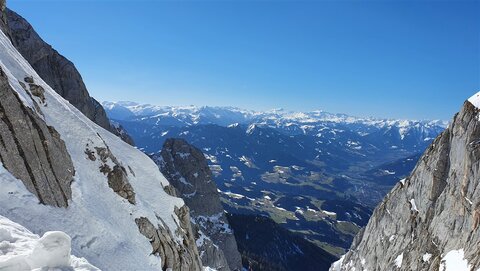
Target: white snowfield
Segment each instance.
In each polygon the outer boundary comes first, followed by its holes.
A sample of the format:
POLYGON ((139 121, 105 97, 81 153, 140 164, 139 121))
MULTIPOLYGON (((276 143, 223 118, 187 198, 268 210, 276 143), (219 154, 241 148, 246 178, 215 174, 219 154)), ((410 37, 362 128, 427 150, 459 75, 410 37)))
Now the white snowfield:
POLYGON ((56 230, 64 232, 72 238, 72 253, 85 258, 91 263, 104 270, 162 270, 161 258, 151 255, 152 247, 148 239, 141 235, 134 219, 145 216, 155 225, 162 225, 162 219, 180 244, 182 240, 175 232, 180 231, 178 218, 173 209, 185 205, 181 199, 169 196, 163 189, 168 183, 155 164, 145 154, 125 143, 115 136, 96 125, 48 86, 13 46, 8 38, 0 30, 0 66, 7 75, 11 86, 15 89, 24 103, 35 111, 50 126, 54 127, 64 140, 75 167, 75 175, 72 185, 72 197, 67 208, 56 208, 40 204, 37 198, 27 190, 23 184, 0 165, 0 214, 24 226, 41 235, 47 231, 56 230), (91 149, 108 146, 112 153, 126 169, 131 168, 128 177, 136 195, 136 204, 132 205, 126 200, 118 195, 109 187, 106 176, 99 171, 101 160, 92 161, 87 158, 85 152, 87 144, 91 149), (37 112, 32 100, 18 82, 24 82, 24 77, 32 76, 35 83, 45 89, 46 104, 41 104, 40 100, 36 98, 42 112, 37 112))
POLYGON ((62 232, 46 232, 41 238, 37 235, 32 233, 22 226, 0 215, 0 270, 5 271, 38 270, 44 270, 48 268, 60 271, 94 271, 101 270, 90 264, 84 259, 71 256, 71 238, 66 234, 62 232))

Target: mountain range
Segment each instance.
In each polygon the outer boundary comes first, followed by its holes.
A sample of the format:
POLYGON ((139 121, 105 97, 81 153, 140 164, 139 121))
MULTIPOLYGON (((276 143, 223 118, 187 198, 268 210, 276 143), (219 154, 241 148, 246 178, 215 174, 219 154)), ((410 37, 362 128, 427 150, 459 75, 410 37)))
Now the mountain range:
POLYGON ((167 138, 182 138, 202 150, 207 158, 227 211, 237 214, 262 215, 269 217, 286 228, 302 235, 335 255, 340 255, 348 248, 356 232, 366 224, 373 208, 392 186, 412 170, 420 154, 445 127, 446 122, 439 121, 386 120, 371 118, 359 118, 341 114, 333 114, 321 111, 309 112, 289 112, 280 109, 264 112, 260 112, 229 107, 183 107, 144 105, 132 102, 102 102, 103 106, 112 121, 121 125, 131 136, 142 151, 153 154, 159 152, 167 138))
POLYGON ((465 271, 480 270, 480 92, 468 99, 450 122, 361 118, 319 111, 307 112, 290 112, 279 109, 263 112, 227 107, 165 106, 143 105, 132 102, 104 102, 103 106, 91 97, 78 71, 72 63, 44 41, 24 18, 7 8, 4 0, 0 0, 0 185, 0 271, 39 270, 64 270, 87 271, 110 270, 220 271, 239 270, 422 270, 465 271))

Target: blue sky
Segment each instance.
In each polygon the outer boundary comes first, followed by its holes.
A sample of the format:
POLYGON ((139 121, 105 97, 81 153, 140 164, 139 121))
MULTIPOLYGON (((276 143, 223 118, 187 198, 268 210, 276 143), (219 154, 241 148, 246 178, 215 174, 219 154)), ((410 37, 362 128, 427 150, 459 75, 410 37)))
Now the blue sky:
POLYGON ((480 90, 480 1, 450 1, 375 1, 369 2, 347 1, 89 1, 74 1, 8 0, 8 6, 29 20, 44 39, 74 63, 80 71, 92 96, 100 100, 126 100, 165 105, 230 105, 251 109, 281 108, 303 111, 318 109, 361 116, 426 119, 450 119, 466 98, 480 90))

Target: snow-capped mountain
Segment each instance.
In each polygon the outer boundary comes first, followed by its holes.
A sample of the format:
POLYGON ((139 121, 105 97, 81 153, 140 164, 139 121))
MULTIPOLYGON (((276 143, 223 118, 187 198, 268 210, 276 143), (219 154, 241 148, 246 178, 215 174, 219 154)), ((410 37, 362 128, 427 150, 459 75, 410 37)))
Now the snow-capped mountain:
POLYGON ((305 233, 304 236, 323 248, 337 255, 349 246, 357 230, 367 223, 371 210, 400 177, 405 177, 413 168, 416 161, 411 162, 406 159, 415 159, 444 128, 445 123, 440 121, 383 120, 371 118, 357 118, 342 114, 333 114, 319 111, 302 113, 298 112, 289 112, 279 109, 266 112, 259 112, 229 107, 161 106, 143 105, 132 102, 103 102, 105 109, 110 118, 121 124, 134 139, 138 147, 149 154, 159 152, 167 138, 182 138, 202 150, 207 158, 228 212, 235 213, 263 215, 267 214, 288 229, 305 233))
POLYGON ((478 245, 480 241, 480 195, 479 168, 480 104, 480 92, 465 102, 459 113, 455 115, 449 127, 437 137, 421 157, 412 173, 406 178, 399 181, 391 191, 376 208, 367 226, 358 234, 349 251, 337 262, 332 266, 331 271, 364 270, 428 270, 461 271, 480 270, 480 253, 478 245))
POLYGON ((408 137, 417 136, 430 140, 429 135, 434 135, 447 126, 447 122, 438 120, 432 121, 400 120, 355 117, 344 114, 334 114, 322 111, 302 112, 294 112, 277 109, 269 111, 260 111, 246 110, 233 107, 187 106, 158 106, 147 104, 140 104, 133 102, 124 101, 122 102, 106 102, 102 103, 110 118, 123 121, 139 119, 152 123, 157 123, 163 125, 184 126, 213 124, 223 126, 244 124, 280 129, 295 134, 321 133, 325 127, 332 127, 346 125, 353 131, 362 136, 368 135, 378 131, 385 133, 396 133, 401 140, 407 140, 408 137))
MULTIPOLYGON (((188 209, 180 198, 168 195, 164 190, 169 184, 154 162, 146 155, 95 123, 50 87, 19 52, 10 39, 12 35, 7 22, 4 1, 0 1, 1 12, 0 37, 0 163, 0 215, 18 223, 40 235, 53 230, 64 233, 46 234, 39 241, 41 245, 49 245, 53 242, 62 248, 59 253, 67 251, 66 245, 70 235, 73 254, 86 258, 90 263, 104 270, 201 270, 202 266, 193 235, 188 209)), ((49 247, 45 250, 35 251, 25 258, 19 257, 20 265, 24 259, 32 268, 59 268, 70 259, 55 257, 58 262, 51 264, 45 262, 49 247)), ((1 252, 7 247, 10 236, 0 229, 1 252)), ((0 265, 8 270, 19 270, 8 266, 10 259, 0 258, 0 265)), ((9 254, 22 252, 14 248, 9 254)), ((15 247, 13 238, 9 243, 15 247)))

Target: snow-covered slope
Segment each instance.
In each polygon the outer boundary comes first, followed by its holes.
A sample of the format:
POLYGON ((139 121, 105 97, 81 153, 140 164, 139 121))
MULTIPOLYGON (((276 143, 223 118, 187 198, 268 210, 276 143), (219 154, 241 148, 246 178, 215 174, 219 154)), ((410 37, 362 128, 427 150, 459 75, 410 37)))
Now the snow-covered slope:
MULTIPOLYGON (((199 269, 199 258, 195 246, 189 247, 185 244, 192 243, 188 214, 179 211, 185 206, 181 199, 167 195, 163 189, 168 183, 156 166, 148 157, 91 121, 48 86, 13 46, 5 34, 0 31, 0 61, 1 75, 8 77, 9 88, 1 88, 1 93, 13 92, 21 101, 28 112, 32 112, 46 123, 63 140, 74 167, 74 178, 71 184, 71 198, 66 209, 40 204, 41 200, 27 189, 22 181, 13 176, 4 166, 0 166, 0 214, 17 222, 40 234, 52 230, 61 230, 72 237, 72 249, 75 254, 86 258, 93 264, 104 270, 155 270, 182 265, 189 270, 199 269), (170 250, 155 251, 150 242, 150 238, 158 238, 165 241, 170 250), (140 225, 140 221, 152 223, 154 234, 145 230, 145 224, 140 225), (146 239, 145 234, 155 235, 146 239)), ((29 152, 34 152, 35 145, 30 147, 29 152)), ((2 162, 10 158, 2 156, 2 162)))
POLYGON ((97 271, 99 269, 90 264, 83 258, 78 258, 71 255, 71 238, 66 234, 62 232, 46 232, 41 238, 24 227, 0 215, 0 270, 6 271, 25 270, 35 270, 43 268, 55 268, 56 270, 97 271))

